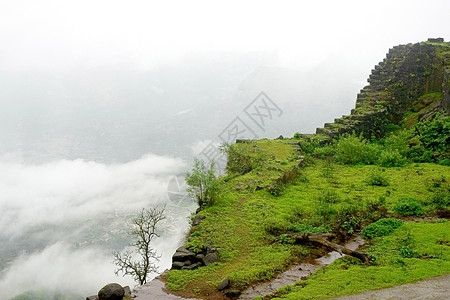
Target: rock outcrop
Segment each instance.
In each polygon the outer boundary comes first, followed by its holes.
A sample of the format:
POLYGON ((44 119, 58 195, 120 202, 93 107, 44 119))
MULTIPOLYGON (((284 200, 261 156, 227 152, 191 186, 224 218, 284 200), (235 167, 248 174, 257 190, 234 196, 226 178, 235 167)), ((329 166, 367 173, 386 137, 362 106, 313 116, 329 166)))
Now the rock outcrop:
POLYGON ((450 75, 450 43, 445 43, 442 38, 428 39, 428 42, 395 46, 389 51, 384 60, 374 67, 368 79, 369 85, 363 88, 357 96, 356 104, 350 115, 335 119, 333 123, 326 123, 323 128, 317 128, 316 133, 325 135, 332 138, 345 133, 355 132, 377 137, 381 137, 384 133, 387 124, 397 124, 402 118, 405 112, 412 107, 413 103, 426 94, 437 93, 443 94, 437 103, 428 103, 430 107, 423 107, 422 119, 441 110, 450 111, 449 79, 450 75))
POLYGON ((200 249, 199 249, 195 252, 192 251, 183 247, 178 248, 172 258, 172 269, 183 269, 192 270, 202 266, 206 266, 219 260, 217 252, 218 249, 210 246, 206 246, 200 249))

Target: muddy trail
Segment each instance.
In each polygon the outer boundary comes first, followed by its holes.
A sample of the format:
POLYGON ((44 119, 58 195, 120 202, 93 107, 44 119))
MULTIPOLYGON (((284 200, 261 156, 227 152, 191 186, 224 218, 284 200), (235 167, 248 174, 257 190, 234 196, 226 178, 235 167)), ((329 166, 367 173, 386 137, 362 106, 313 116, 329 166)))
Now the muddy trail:
MULTIPOLYGON (((295 282, 310 275, 315 272, 318 268, 327 266, 339 258, 343 257, 344 255, 336 251, 332 251, 318 258, 309 263, 305 263, 295 264, 285 271, 276 276, 273 280, 250 287, 243 291, 238 300, 249 300, 262 295, 275 293, 274 292, 279 288, 283 286, 296 284, 295 282)), ((360 237, 355 237, 345 244, 345 247, 354 251, 364 244, 364 240, 360 237)))

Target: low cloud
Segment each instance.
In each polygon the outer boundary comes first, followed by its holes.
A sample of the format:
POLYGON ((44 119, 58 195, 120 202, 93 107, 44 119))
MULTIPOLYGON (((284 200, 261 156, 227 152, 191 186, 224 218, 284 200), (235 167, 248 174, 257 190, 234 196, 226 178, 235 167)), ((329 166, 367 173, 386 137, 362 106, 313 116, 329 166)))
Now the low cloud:
POLYGON ((179 207, 170 201, 167 195, 167 185, 172 176, 185 170, 185 163, 178 159, 153 155, 147 155, 137 160, 121 164, 104 164, 80 160, 63 160, 37 165, 29 165, 10 159, 0 159, 0 210, 2 214, 0 221, 0 243, 5 246, 0 253, 0 260, 6 263, 0 277, 0 299, 4 299, 34 288, 62 289, 76 292, 86 295, 97 292, 101 287, 109 282, 118 282, 124 285, 134 285, 130 278, 118 277, 114 276, 111 251, 123 249, 127 236, 127 220, 136 212, 145 207, 166 206, 167 219, 162 226, 161 238, 155 241, 154 246, 162 256, 161 263, 161 271, 170 267, 170 259, 185 233, 181 228, 188 228, 188 217, 193 207, 179 207), (112 237, 116 238, 120 242, 112 242, 112 237))

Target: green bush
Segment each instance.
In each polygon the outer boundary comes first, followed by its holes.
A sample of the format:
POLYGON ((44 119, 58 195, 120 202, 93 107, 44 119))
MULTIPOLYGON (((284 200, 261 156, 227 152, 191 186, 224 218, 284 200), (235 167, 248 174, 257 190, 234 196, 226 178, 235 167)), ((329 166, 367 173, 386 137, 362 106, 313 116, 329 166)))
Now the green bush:
POLYGON ((387 214, 387 209, 385 205, 386 201, 384 197, 381 197, 377 200, 369 200, 365 203, 364 220, 372 222, 382 218, 385 218, 387 214))
POLYGON ((289 224, 287 220, 281 219, 283 218, 271 217, 273 218, 268 218, 264 223, 263 225, 264 229, 268 234, 272 235, 277 236, 283 233, 285 233, 289 224))
POLYGON ((248 143, 240 143, 231 145, 227 144, 222 144, 219 148, 221 152, 227 154, 227 164, 226 169, 228 173, 236 173, 242 175, 247 173, 253 170, 261 167, 265 158, 261 151, 257 151, 254 146, 254 144, 248 143))
POLYGON ((439 161, 439 165, 448 166, 450 166, 450 159, 448 158, 444 158, 439 161))
POLYGON ((383 218, 369 225, 363 229, 362 236, 367 239, 371 239, 377 237, 385 236, 391 233, 396 229, 400 227, 403 223, 403 221, 395 218, 383 218))
POLYGON ((382 151, 378 160, 378 164, 381 166, 386 167, 399 167, 403 166, 407 163, 407 159, 403 157, 397 149, 393 149, 395 150, 386 150, 382 151))
POLYGON ((438 208, 447 208, 450 204, 450 193, 448 192, 437 192, 433 195, 432 199, 432 203, 438 208))
POLYGON ((320 148, 320 144, 319 141, 314 140, 310 141, 300 140, 298 144, 299 144, 300 148, 303 153, 311 154, 312 153, 316 150, 314 149, 320 148))
POLYGON ((336 142, 334 146, 336 152, 334 156, 337 162, 344 164, 358 165, 362 165, 373 164, 377 162, 378 155, 380 150, 378 145, 368 143, 367 140, 363 139, 362 136, 350 135, 344 135, 336 142))
POLYGON ((401 198, 394 207, 394 211, 398 213, 399 214, 407 216, 411 215, 415 215, 417 216, 422 214, 423 210, 422 211, 422 206, 417 199, 413 198, 401 198))
POLYGON ((447 150, 450 143, 450 116, 443 116, 438 113, 432 118, 430 118, 418 124, 418 129, 420 133, 420 138, 422 142, 427 149, 431 149, 435 151, 443 151, 447 150))
POLYGON ((375 171, 370 172, 368 176, 365 181, 367 182, 367 184, 374 186, 385 186, 389 185, 389 181, 388 180, 384 175, 382 171, 378 170, 373 170, 375 171))
POLYGON ((411 138, 412 132, 411 130, 400 130, 393 133, 387 137, 384 141, 385 149, 389 151, 398 151, 401 156, 406 157, 408 156, 411 150, 409 146, 409 142, 411 138))
POLYGON ((324 159, 331 156, 334 156, 336 152, 336 150, 332 145, 328 145, 320 148, 315 148, 313 152, 313 155, 319 158, 324 159))
POLYGON ((356 206, 350 205, 346 205, 339 209, 337 213, 336 221, 335 225, 339 231, 342 231, 350 235, 361 228, 361 211, 356 206))
POLYGON ((187 191, 191 197, 196 198, 201 209, 210 206, 214 204, 217 198, 219 190, 219 183, 217 178, 215 174, 215 168, 214 161, 212 161, 209 168, 207 168, 204 162, 196 159, 194 161, 194 165, 191 172, 186 172, 186 182, 188 186, 187 191))

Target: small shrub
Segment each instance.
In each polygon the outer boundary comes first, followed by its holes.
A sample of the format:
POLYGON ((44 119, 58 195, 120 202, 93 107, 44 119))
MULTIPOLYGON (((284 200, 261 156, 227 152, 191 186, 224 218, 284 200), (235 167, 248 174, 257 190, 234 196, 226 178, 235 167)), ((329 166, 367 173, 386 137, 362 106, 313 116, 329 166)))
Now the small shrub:
POLYGON ((393 150, 385 150, 381 152, 378 162, 379 165, 385 167, 399 167, 404 166, 407 162, 406 158, 402 157, 402 156, 397 149, 393 150))
POLYGON ((272 235, 277 236, 285 232, 288 225, 287 221, 284 221, 286 220, 274 217, 266 220, 264 224, 264 229, 267 233, 272 235))
POLYGON ((411 215, 415 215, 417 216, 422 214, 422 206, 417 199, 413 198, 403 198, 398 201, 398 202, 394 207, 394 211, 398 213, 399 214, 407 216, 411 215))
POLYGON ((433 195, 432 199, 432 203, 438 208, 447 208, 450 204, 450 193, 448 192, 437 192, 433 195))
POLYGON ((386 201, 384 197, 381 197, 377 200, 370 200, 366 203, 364 219, 372 222, 382 218, 385 218, 387 214, 387 209, 385 205, 386 201))
POLYGON ((308 141, 302 140, 298 143, 303 154, 304 153, 310 154, 312 153, 318 148, 320 147, 320 143, 319 142, 314 140, 310 141, 308 141))
POLYGON ((450 159, 448 158, 444 158, 439 161, 439 165, 448 166, 450 166, 450 159))
POLYGON ((279 239, 279 243, 282 244, 293 244, 295 241, 295 239, 291 237, 286 234, 282 234, 279 239))
POLYGON ((367 140, 363 139, 362 136, 350 135, 345 135, 338 140, 335 144, 336 153, 334 157, 339 162, 343 164, 360 165, 374 164, 377 160, 379 151, 379 146, 372 144, 368 143, 367 140))
POLYGON ((374 186, 385 186, 389 185, 389 181, 388 180, 380 170, 376 170, 369 173, 368 177, 366 179, 367 184, 374 186))
POLYGON ((203 208, 214 205, 219 193, 219 182, 215 174, 215 164, 213 160, 208 168, 204 162, 196 159, 194 161, 194 165, 191 172, 187 172, 186 175, 187 191, 191 197, 196 198, 200 208, 203 208))
POLYGON ((336 150, 333 146, 329 145, 323 147, 314 149, 313 154, 315 156, 322 159, 335 155, 336 151, 336 150))
POLYGON ((364 238, 369 239, 388 235, 401 226, 402 226, 403 222, 404 221, 394 218, 383 218, 371 224, 364 228, 362 234, 364 238))
POLYGON ((397 151, 401 156, 406 157, 408 156, 410 151, 409 142, 411 138, 412 132, 412 130, 400 130, 394 133, 393 133, 386 138, 384 142, 385 148, 386 150, 391 151, 397 151))
POLYGON ((450 143, 450 116, 443 116, 438 113, 432 118, 430 118, 418 124, 418 129, 420 133, 422 143, 424 144, 427 149, 431 149, 435 151, 445 151, 450 143))
POLYGON ((417 251, 414 250, 409 247, 411 246, 400 246, 399 250, 400 254, 403 258, 412 258, 417 256, 417 251))
POLYGON ((357 207, 351 205, 347 205, 338 210, 337 215, 336 222, 337 222, 336 226, 339 230, 351 235, 352 234, 357 230, 359 230, 361 226, 361 219, 360 212, 357 208, 357 207))
POLYGON ((294 138, 298 139, 301 138, 301 134, 298 132, 297 131, 294 135, 294 138))

